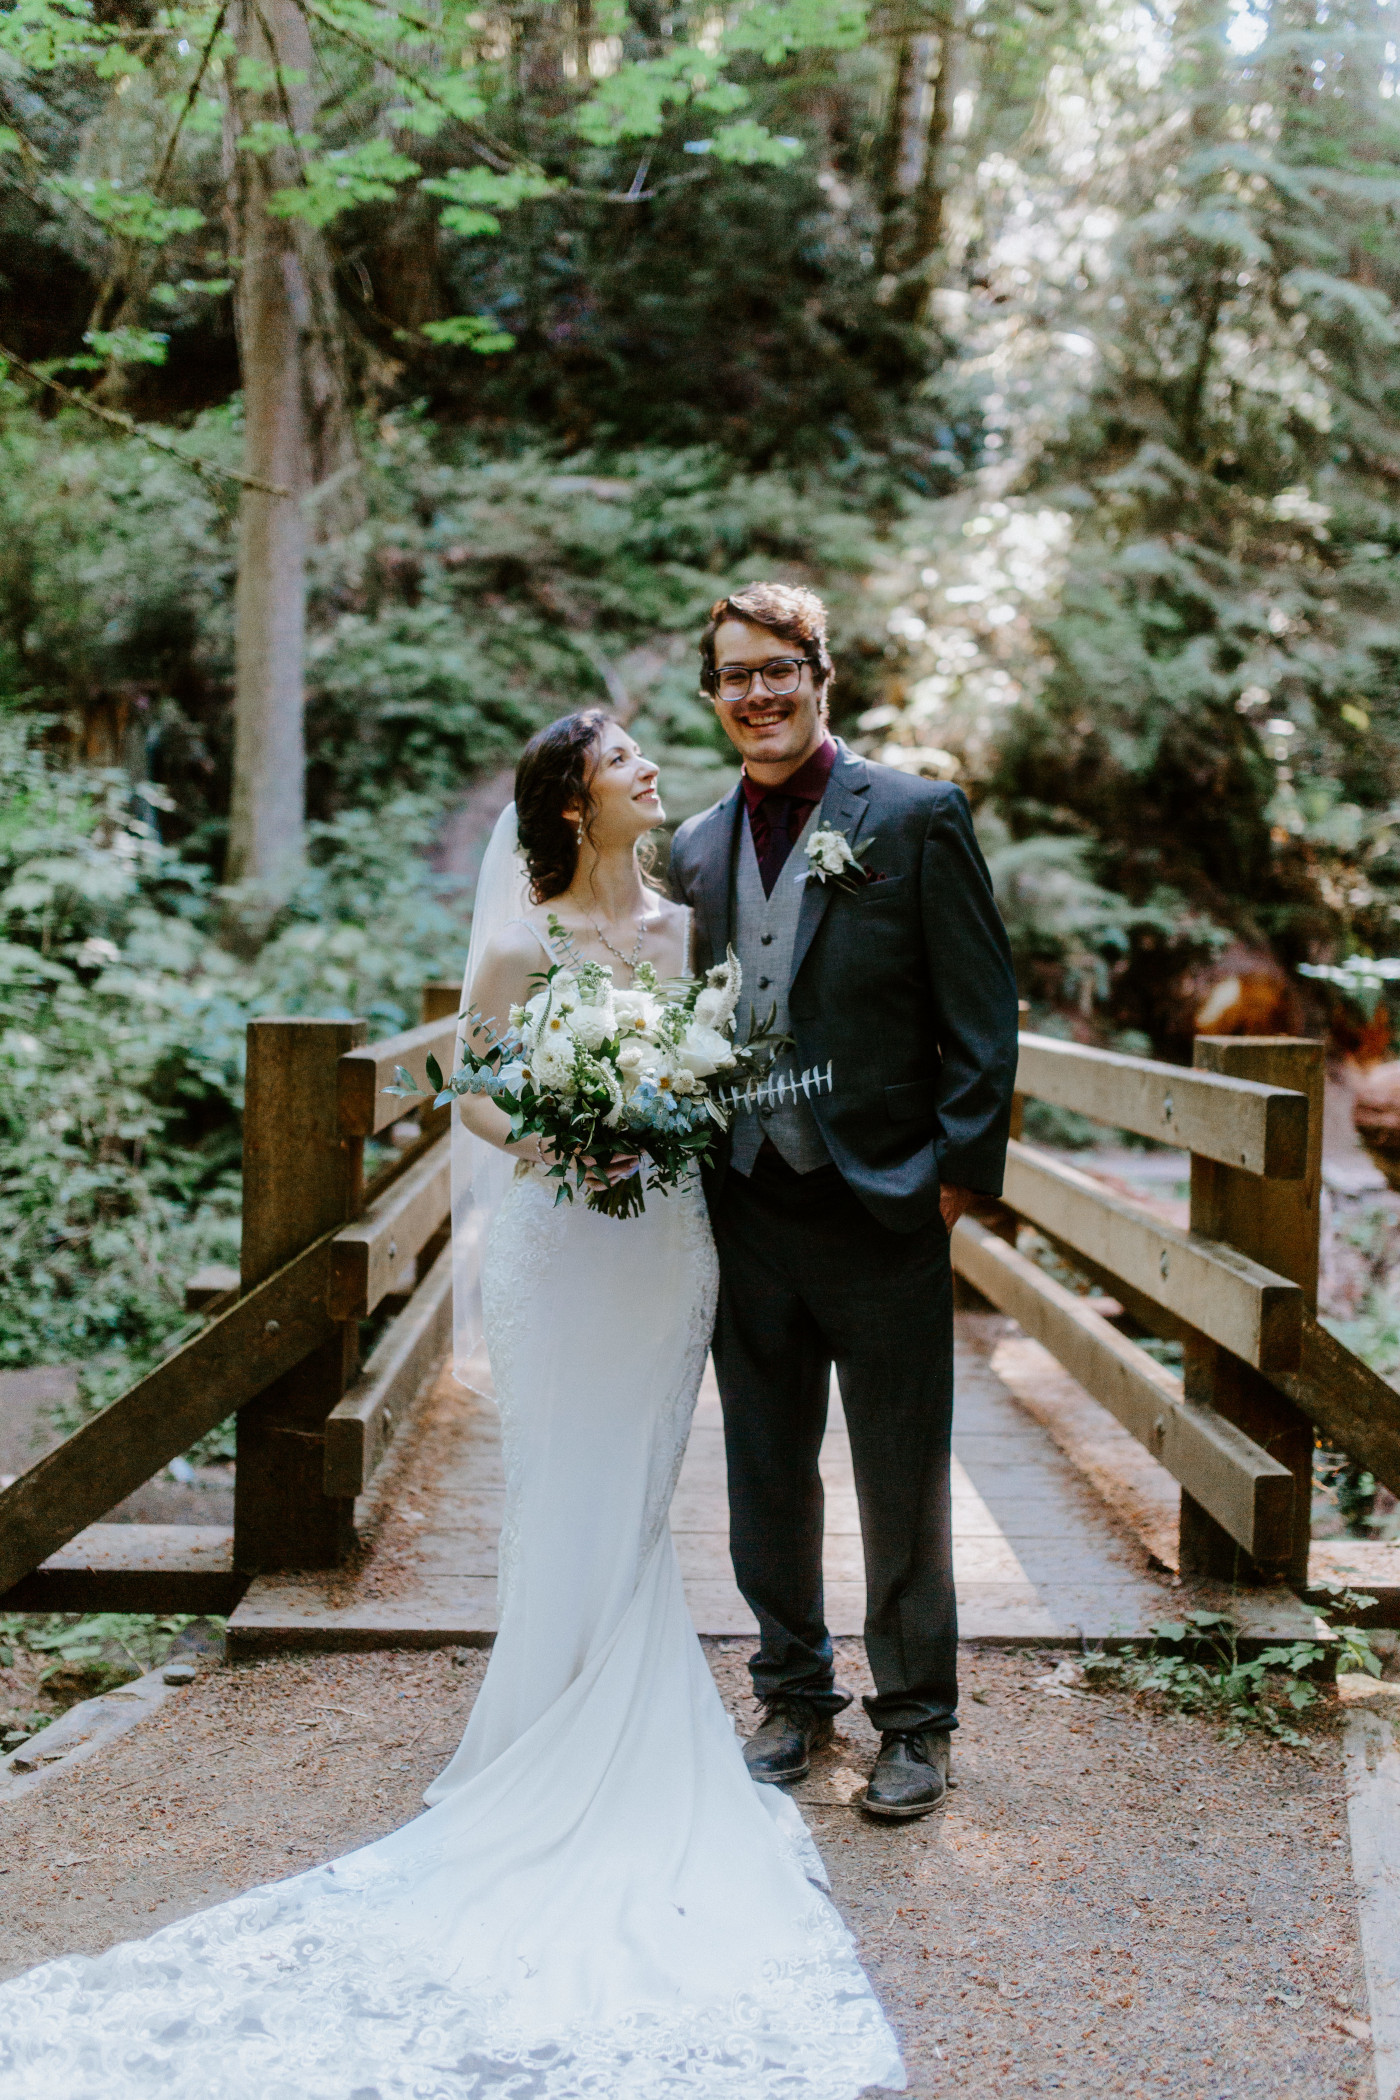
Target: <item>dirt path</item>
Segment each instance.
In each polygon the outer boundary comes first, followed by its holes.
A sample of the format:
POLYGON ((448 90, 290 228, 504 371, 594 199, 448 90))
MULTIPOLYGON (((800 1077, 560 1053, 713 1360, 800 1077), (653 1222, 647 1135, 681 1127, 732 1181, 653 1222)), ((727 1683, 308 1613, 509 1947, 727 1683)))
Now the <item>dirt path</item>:
MULTIPOLYGON (((1055 1661, 1041 1652, 967 1654, 965 1720, 954 1761, 961 1781, 946 1814, 899 1831, 869 1824, 848 1803, 875 1745, 863 1718, 844 1715, 837 1743, 799 1793, 841 1906, 905 2045, 913 2095, 1134 2094, 1201 2100, 1363 2100, 1372 2093, 1337 1732, 1323 1728, 1310 1756, 1251 1742, 1229 1747, 1203 1722, 1152 1716, 1118 1694, 1060 1697, 1042 1685, 1055 1661)), ((105 1754, 0 1812, 0 1973, 70 1951, 95 1951, 227 1895, 353 1848, 409 1818, 458 1737, 486 1665, 482 1650, 290 1659, 215 1668, 105 1754)), ((748 1725, 743 1641, 706 1643, 726 1703, 748 1725)), ((840 1643, 842 1679, 857 1691, 866 1680, 859 1642, 840 1643)))

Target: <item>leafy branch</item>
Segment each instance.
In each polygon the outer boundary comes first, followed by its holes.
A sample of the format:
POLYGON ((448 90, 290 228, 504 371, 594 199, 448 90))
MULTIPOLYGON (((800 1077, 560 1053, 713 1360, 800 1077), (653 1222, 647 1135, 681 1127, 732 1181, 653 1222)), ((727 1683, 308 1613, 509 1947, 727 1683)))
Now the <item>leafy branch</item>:
POLYGON ((0 342, 0 364, 13 367, 39 386, 48 389, 69 405, 120 432, 174 458, 203 478, 227 481, 256 492, 278 497, 291 497, 295 492, 291 489, 227 467, 204 456, 190 453, 180 446, 139 424, 128 414, 98 404, 83 392, 66 387, 47 373, 35 367, 0 342))

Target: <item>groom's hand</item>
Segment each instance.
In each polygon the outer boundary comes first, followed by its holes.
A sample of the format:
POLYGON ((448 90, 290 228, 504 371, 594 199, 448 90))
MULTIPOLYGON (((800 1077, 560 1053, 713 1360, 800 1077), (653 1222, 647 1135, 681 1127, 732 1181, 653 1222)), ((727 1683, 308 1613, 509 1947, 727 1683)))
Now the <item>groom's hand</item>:
POLYGON ((973 1200, 975 1192, 969 1189, 944 1184, 940 1192, 940 1211, 945 1228, 950 1234, 954 1226, 973 1200))

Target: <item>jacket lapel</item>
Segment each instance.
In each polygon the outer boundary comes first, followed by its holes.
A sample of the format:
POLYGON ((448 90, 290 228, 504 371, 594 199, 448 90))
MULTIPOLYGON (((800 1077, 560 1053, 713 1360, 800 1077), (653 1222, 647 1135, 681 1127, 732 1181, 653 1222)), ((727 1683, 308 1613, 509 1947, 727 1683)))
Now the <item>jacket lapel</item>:
MULTIPOLYGON (((838 739, 838 758, 813 824, 840 830, 853 846, 867 814, 870 784, 869 767, 838 739)), ((793 951, 790 984, 795 982, 836 887, 831 880, 822 883, 809 876, 804 885, 793 951)), ((779 879, 788 879, 789 871, 786 867, 779 879)))
POLYGON ((696 839, 697 857, 694 890, 696 907, 713 962, 722 961, 732 938, 731 872, 736 831, 743 805, 742 786, 737 784, 731 794, 716 806, 705 821, 702 832, 696 839))

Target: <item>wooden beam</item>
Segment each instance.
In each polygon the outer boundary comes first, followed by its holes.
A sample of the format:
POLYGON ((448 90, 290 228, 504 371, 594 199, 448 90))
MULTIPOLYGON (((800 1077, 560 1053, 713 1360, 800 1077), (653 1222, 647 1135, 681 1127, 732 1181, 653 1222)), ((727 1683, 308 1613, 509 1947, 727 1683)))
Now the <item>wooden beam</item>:
POLYGON ((396 1084, 396 1069, 401 1064, 428 1097, 434 1092, 426 1073, 427 1056, 434 1055, 445 1078, 454 1069, 456 1015, 429 1021, 401 1034, 349 1052, 339 1060, 338 1104, 340 1132, 348 1136, 369 1137, 413 1112, 415 1107, 428 1105, 387 1094, 384 1090, 396 1084))
POLYGON ((452 1247, 445 1246, 403 1310, 387 1327, 365 1365, 361 1375, 326 1421, 325 1492, 333 1496, 356 1496, 364 1490, 380 1462, 393 1435, 427 1384, 438 1372, 452 1343, 452 1247))
POLYGON ((1271 1374, 1271 1382, 1315 1425, 1329 1448, 1346 1453, 1393 1493, 1400 1496, 1400 1393, 1311 1317, 1304 1324, 1301 1364, 1295 1373, 1271 1374))
POLYGON ((1271 1371, 1296 1369, 1301 1349, 1303 1297, 1297 1285, 1222 1244, 1174 1229, 1138 1203, 1113 1193, 1094 1178, 1014 1139, 1009 1145, 1003 1199, 1019 1214, 1258 1368, 1271 1371))
POLYGON ((1190 1404, 1184 1397, 1181 1381, 1092 1310, 1090 1303, 1065 1288, 996 1235, 965 1217, 951 1237, 954 1269, 1058 1358, 1071 1375, 1129 1431, 1253 1557, 1267 1560, 1286 1554, 1291 1533, 1294 1493, 1293 1474, 1211 1409, 1190 1404))
POLYGON ((0 1492, 0 1594, 11 1587, 205 1434, 324 1344, 336 1331, 326 1308, 333 1236, 328 1234, 267 1279, 0 1492))
POLYGON ((240 1601, 249 1580, 233 1570, 233 1528, 224 1526, 99 1523, 88 1527, 0 1598, 0 1609, 25 1611, 190 1613, 228 1615, 240 1601))
POLYGON ((1116 1127, 1258 1174, 1286 1180, 1301 1177, 1306 1169, 1307 1099, 1291 1089, 1182 1068, 1023 1032, 1016 1082, 1017 1091, 1116 1127))
POLYGON ((407 1172, 393 1182, 357 1222, 342 1229, 335 1242, 328 1302, 331 1316, 339 1321, 365 1317, 389 1292, 408 1261, 415 1257, 451 1211, 450 1137, 444 1136, 407 1172))
MULTIPOLYGON (((1308 1147, 1304 1174, 1286 1181, 1263 1180, 1235 1165, 1195 1155, 1191 1159, 1189 1223, 1193 1234, 1223 1243, 1299 1285, 1306 1320, 1316 1309, 1325 1073, 1323 1043, 1299 1038, 1197 1037, 1193 1065, 1203 1073, 1292 1089, 1308 1101, 1308 1147)), ((1178 1563, 1183 1577, 1247 1584, 1281 1573, 1294 1589, 1304 1588, 1308 1577, 1315 1434, 1305 1415, 1280 1394, 1270 1378, 1219 1341, 1195 1331, 1185 1340, 1184 1385, 1191 1400, 1210 1405, 1292 1471, 1296 1485, 1293 1538, 1280 1564, 1262 1570, 1241 1557, 1236 1540, 1189 1494, 1182 1496, 1178 1563)))

